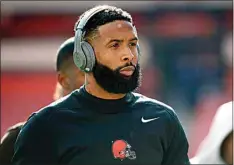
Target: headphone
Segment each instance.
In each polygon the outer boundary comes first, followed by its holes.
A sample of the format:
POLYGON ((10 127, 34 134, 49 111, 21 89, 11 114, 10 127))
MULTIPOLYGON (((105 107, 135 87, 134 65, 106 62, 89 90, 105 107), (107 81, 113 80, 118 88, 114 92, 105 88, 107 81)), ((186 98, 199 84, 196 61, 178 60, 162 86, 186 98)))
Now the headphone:
MULTIPOLYGON (((102 6, 100 7, 91 9, 84 14, 84 15, 80 20, 78 24, 76 22, 74 29, 75 33, 74 46, 73 59, 76 66, 82 71, 87 72, 85 73, 90 72, 92 71, 95 64, 96 58, 95 60, 95 55, 93 47, 87 42, 83 40, 84 36, 85 36, 85 32, 84 28, 89 19, 97 13, 104 10, 109 9, 109 7, 102 6)), ((138 54, 140 54, 140 49, 138 44, 137 47, 138 54)))

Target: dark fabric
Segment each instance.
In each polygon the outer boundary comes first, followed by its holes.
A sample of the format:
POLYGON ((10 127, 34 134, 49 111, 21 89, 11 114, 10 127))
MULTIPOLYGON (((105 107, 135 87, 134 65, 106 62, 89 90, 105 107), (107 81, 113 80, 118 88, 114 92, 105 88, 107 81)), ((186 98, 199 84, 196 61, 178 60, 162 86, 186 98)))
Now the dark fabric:
POLYGON ((15 147, 15 154, 13 159, 14 165, 33 164, 63 164, 86 165, 109 165, 116 164, 140 165, 163 164, 188 164, 189 162, 187 154, 188 150, 188 142, 183 129, 178 119, 174 110, 170 107, 158 101, 136 93, 128 93, 125 97, 115 100, 104 100, 91 95, 82 87, 62 99, 56 101, 33 114, 22 130, 17 140, 15 147))
POLYGON ((6 165, 11 164, 11 160, 13 156, 14 152, 14 145, 19 133, 21 129, 24 124, 25 123, 17 123, 17 124, 9 128, 5 135, 4 134, 2 141, 1 139, 0 150, 0 164, 2 165, 6 165))

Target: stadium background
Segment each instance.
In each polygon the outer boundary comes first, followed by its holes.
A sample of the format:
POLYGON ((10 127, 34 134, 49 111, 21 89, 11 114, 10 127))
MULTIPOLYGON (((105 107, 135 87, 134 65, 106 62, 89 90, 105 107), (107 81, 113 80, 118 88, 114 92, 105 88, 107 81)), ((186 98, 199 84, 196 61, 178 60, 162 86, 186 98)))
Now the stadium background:
POLYGON ((139 91, 144 94, 166 103, 175 108, 184 127, 190 144, 189 157, 193 156, 199 144, 207 133, 212 118, 215 113, 218 106, 225 102, 232 100, 232 79, 233 73, 232 44, 233 14, 232 1, 223 1, 225 2, 211 1, 207 2, 181 1, 162 2, 156 1, 143 2, 137 1, 133 2, 117 1, 91 1, 85 2, 79 1, 61 2, 43 2, 17 1, 1 2, 1 33, 2 37, 1 44, 1 138, 8 127, 18 122, 26 120, 31 113, 52 102, 52 98, 56 82, 55 64, 57 47, 67 38, 73 36, 73 30, 74 24, 80 14, 85 10, 95 5, 102 4, 106 4, 115 5, 124 9, 131 13, 136 24, 141 41, 140 42, 143 54, 142 58, 143 74, 143 83, 139 91))

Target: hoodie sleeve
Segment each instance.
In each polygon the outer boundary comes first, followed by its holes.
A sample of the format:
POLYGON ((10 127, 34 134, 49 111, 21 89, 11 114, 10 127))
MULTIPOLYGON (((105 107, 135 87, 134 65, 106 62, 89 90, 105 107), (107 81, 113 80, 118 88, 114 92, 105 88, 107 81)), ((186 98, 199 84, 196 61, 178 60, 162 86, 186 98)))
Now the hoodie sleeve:
POLYGON ((173 110, 168 110, 168 111, 170 118, 170 135, 167 137, 170 137, 169 142, 169 146, 166 150, 165 154, 164 155, 162 164, 181 164, 179 165, 186 164, 190 164, 189 159, 187 154, 188 152, 189 144, 188 146, 188 141, 183 128, 177 116, 173 110))
POLYGON ((47 117, 42 116, 37 114, 33 114, 22 129, 16 141, 15 146, 15 150, 12 162, 15 165, 36 164, 55 164, 56 162, 55 153, 53 145, 53 136, 51 132, 51 126, 48 122, 47 117))

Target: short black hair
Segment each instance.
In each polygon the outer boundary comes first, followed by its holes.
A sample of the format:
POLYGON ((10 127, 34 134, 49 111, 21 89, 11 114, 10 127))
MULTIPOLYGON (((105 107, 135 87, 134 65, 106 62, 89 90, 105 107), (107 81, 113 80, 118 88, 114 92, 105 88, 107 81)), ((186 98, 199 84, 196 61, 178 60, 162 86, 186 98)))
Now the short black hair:
POLYGON ((73 58, 74 44, 74 37, 72 37, 68 39, 62 43, 57 52, 56 68, 57 71, 60 71, 65 61, 68 61, 72 56, 73 58))
MULTIPOLYGON (((105 5, 98 5, 91 9, 103 7, 108 8, 106 9, 101 11, 92 16, 88 21, 85 26, 84 29, 86 32, 84 37, 86 41, 87 39, 87 38, 92 32, 96 31, 98 27, 117 20, 122 20, 130 22, 134 27, 133 21, 131 15, 127 12, 119 8, 113 6, 105 5)), ((88 10, 81 15, 76 23, 76 27, 77 26, 80 20, 89 10, 88 10)))

